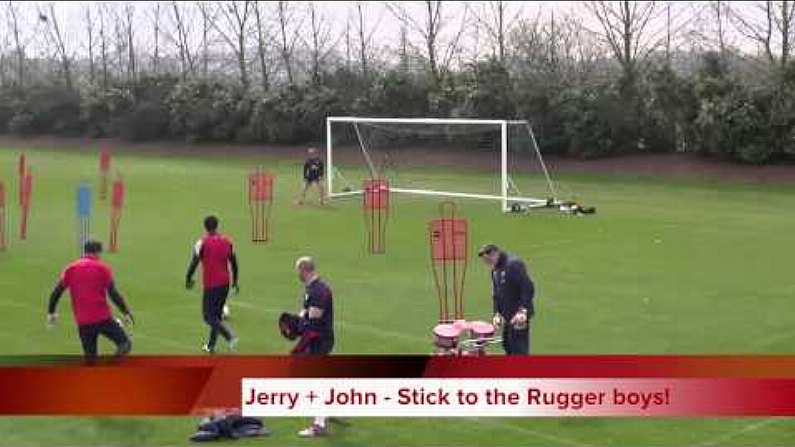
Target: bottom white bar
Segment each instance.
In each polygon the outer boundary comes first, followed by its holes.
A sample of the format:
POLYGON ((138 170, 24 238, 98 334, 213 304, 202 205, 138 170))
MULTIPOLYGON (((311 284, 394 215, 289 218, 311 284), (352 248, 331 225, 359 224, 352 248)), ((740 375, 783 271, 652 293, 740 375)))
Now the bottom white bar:
MULTIPOLYGON (((503 196, 486 194, 462 193, 433 190, 399 188, 390 188, 390 192, 430 196, 451 197, 479 199, 492 200, 503 200, 503 196)), ((511 202, 527 203, 545 207, 548 202, 548 199, 542 199, 526 197, 517 197, 508 196, 506 201, 511 202)), ((345 197, 364 194, 362 190, 355 191, 335 192, 329 194, 330 198, 345 197)))
POLYGON ((355 190, 357 191, 353 191, 335 192, 329 193, 329 197, 332 198, 338 198, 364 194, 362 190, 355 190))

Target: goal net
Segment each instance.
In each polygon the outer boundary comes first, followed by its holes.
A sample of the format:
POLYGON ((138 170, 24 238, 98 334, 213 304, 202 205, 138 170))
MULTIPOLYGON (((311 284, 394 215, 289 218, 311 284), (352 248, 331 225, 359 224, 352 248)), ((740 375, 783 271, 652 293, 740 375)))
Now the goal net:
POLYGON ((553 206, 559 204, 555 185, 541 155, 530 123, 526 121, 462 119, 337 117, 328 117, 326 130, 327 184, 330 198, 361 194, 362 181, 369 178, 387 178, 392 192, 431 196, 493 200, 499 202, 504 212, 516 206, 528 208, 553 206))

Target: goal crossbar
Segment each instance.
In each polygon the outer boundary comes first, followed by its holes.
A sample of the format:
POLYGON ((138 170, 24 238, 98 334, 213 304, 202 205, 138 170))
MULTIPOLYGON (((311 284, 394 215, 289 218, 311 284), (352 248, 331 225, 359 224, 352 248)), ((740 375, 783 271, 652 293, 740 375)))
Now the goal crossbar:
POLYGON ((485 119, 449 118, 379 118, 357 117, 327 117, 327 122, 332 123, 337 122, 360 123, 378 123, 401 124, 449 124, 453 125, 458 124, 475 124, 488 125, 517 124, 530 124, 525 120, 507 120, 485 119))
POLYGON ((460 192, 394 187, 390 187, 390 191, 418 195, 478 199, 497 200, 501 202, 503 211, 510 211, 510 203, 522 203, 529 207, 541 207, 559 203, 551 177, 540 153, 530 121, 524 120, 476 119, 456 118, 377 118, 342 116, 326 117, 326 155, 329 172, 327 179, 327 190, 330 198, 353 196, 363 194, 362 190, 349 190, 341 192, 334 192, 333 185, 336 170, 333 163, 332 123, 349 123, 353 125, 360 149, 367 163, 371 174, 375 175, 373 164, 358 128, 358 123, 405 124, 451 125, 487 125, 499 126, 501 136, 500 141, 500 166, 501 188, 500 194, 480 194, 460 192), (517 190, 508 172, 508 125, 519 125, 525 127, 549 189, 551 197, 544 198, 524 197, 517 194, 511 195, 511 189, 517 190))

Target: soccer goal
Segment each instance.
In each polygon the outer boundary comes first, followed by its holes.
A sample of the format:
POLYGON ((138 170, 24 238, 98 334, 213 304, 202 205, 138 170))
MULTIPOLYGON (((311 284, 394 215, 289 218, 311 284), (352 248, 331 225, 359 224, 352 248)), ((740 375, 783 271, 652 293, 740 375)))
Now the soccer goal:
POLYGON ((369 178, 388 178, 391 192, 429 196, 493 200, 499 202, 503 211, 557 206, 559 202, 555 185, 545 164, 529 121, 479 119, 327 117, 326 126, 327 187, 330 198, 336 198, 362 194, 362 183, 369 178))

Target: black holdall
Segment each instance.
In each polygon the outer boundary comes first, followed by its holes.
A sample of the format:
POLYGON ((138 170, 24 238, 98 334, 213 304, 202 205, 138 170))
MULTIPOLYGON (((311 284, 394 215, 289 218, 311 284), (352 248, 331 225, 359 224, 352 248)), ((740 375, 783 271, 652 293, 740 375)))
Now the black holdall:
POLYGON ((289 340, 294 340, 301 335, 301 319, 298 315, 284 312, 280 316, 278 322, 279 330, 284 337, 289 340))
POLYGON ((236 414, 222 416, 204 419, 198 426, 198 430, 188 439, 195 442, 203 442, 227 439, 234 439, 250 437, 267 436, 272 433, 265 427, 263 421, 257 418, 246 417, 236 414))

